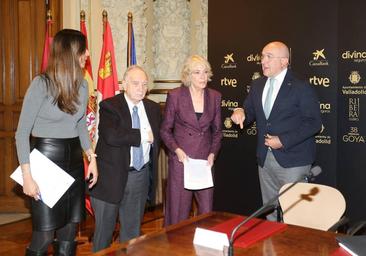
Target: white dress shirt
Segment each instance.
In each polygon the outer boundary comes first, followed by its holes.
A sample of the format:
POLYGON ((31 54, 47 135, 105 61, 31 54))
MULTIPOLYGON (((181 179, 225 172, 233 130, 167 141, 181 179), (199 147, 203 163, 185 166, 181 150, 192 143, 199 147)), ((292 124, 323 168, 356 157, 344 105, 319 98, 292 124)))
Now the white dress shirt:
POLYGON ((270 85, 270 78, 276 79, 275 80, 273 86, 273 91, 272 96, 270 109, 272 109, 274 103, 282 84, 284 79, 287 72, 287 67, 276 76, 274 77, 269 77, 266 82, 263 92, 262 97, 262 105, 264 108, 264 105, 269 87, 270 85))
MULTIPOLYGON (((150 160, 150 154, 149 156, 151 145, 148 141, 149 137, 147 132, 151 131, 151 127, 149 122, 147 116, 144 106, 143 101, 141 101, 136 105, 128 98, 126 94, 124 94, 130 113, 132 120, 133 107, 137 105, 139 118, 140 120, 140 124, 141 142, 143 150, 144 164, 148 163, 150 160)), ((133 159, 133 151, 131 146, 130 153, 130 167, 132 167, 133 159)))

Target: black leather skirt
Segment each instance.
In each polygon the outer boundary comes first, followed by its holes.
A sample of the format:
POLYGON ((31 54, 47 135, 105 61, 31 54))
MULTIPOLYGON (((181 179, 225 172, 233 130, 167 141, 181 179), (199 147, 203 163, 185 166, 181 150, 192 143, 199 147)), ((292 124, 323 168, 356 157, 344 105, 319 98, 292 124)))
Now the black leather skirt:
POLYGON ((50 208, 40 200, 31 199, 31 209, 33 230, 38 231, 46 231, 55 230, 62 227, 71 222, 77 223, 85 218, 85 189, 84 170, 82 154, 79 138, 69 138, 65 139, 45 138, 33 137, 31 141, 32 148, 36 148, 61 168, 72 176, 75 180, 71 186, 54 206, 53 208, 50 208))

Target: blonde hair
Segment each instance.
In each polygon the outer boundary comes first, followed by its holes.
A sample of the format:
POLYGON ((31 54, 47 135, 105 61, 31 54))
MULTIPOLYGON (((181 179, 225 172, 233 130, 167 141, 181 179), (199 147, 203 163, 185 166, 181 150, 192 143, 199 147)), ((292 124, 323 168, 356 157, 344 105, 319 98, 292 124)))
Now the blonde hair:
POLYGON ((181 80, 184 86, 190 87, 191 83, 191 74, 195 67, 199 65, 203 65, 207 71, 208 73, 208 81, 211 81, 211 78, 213 74, 212 71, 211 67, 208 61, 204 58, 198 55, 193 55, 188 57, 185 61, 181 74, 181 80))

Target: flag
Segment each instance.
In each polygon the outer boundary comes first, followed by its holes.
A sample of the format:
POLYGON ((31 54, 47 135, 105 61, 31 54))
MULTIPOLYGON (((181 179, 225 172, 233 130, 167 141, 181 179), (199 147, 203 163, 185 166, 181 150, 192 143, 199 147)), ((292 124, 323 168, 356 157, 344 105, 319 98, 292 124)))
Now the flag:
POLYGON ((117 71, 115 62, 115 58, 113 41, 111 29, 109 23, 107 19, 105 19, 104 22, 103 44, 102 49, 98 72, 97 88, 98 92, 101 96, 100 95, 101 100, 111 97, 119 93, 119 88, 118 84, 117 71))
MULTIPOLYGON (((89 56, 86 61, 84 69, 84 79, 87 81, 89 90, 89 99, 86 111, 86 118, 87 128, 89 133, 90 139, 93 145, 95 144, 96 126, 96 98, 94 92, 94 86, 93 81, 91 61, 89 56)), ((81 15, 80 26, 80 30, 86 38, 86 47, 88 50, 88 43, 87 32, 85 24, 85 14, 83 11, 81 15)), ((92 216, 94 215, 89 196, 86 196, 85 201, 85 206, 87 210, 92 216)), ((89 164, 85 156, 84 158, 84 170, 86 176, 89 164)))
POLYGON ((50 50, 52 41, 52 38, 50 34, 50 30, 52 25, 52 19, 49 17, 48 16, 46 27, 45 39, 43 51, 41 68, 41 72, 45 72, 47 67, 49 55, 50 50))
POLYGON ((129 67, 131 65, 137 65, 136 56, 135 44, 133 27, 132 20, 132 14, 130 11, 128 14, 128 33, 127 52, 127 67, 129 67))

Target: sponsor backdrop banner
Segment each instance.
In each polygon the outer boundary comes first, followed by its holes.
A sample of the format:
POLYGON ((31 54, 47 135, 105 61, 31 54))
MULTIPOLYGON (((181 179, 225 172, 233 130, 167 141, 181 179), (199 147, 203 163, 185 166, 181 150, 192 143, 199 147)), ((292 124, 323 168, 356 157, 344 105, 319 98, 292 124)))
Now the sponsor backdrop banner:
POLYGON ((338 134, 338 147, 337 180, 338 184, 346 199, 347 205, 347 214, 354 219, 366 219, 366 203, 365 199, 366 191, 366 153, 365 148, 366 122, 366 24, 365 15, 363 11, 366 7, 366 1, 339 1, 339 32, 338 45, 339 49, 338 64, 338 121, 339 125, 338 134))
MULTIPOLYGON (((315 164, 320 165, 323 171, 315 182, 337 187, 345 194, 347 201, 347 212, 355 217, 366 214, 366 203, 361 209, 355 198, 356 192, 366 194, 366 174, 363 170, 365 166, 366 157, 362 158, 365 145, 363 135, 366 135, 365 127, 361 125, 362 102, 366 92, 366 81, 365 68, 366 60, 366 21, 361 13, 366 8, 366 2, 352 0, 348 1, 284 0, 273 1, 239 0, 229 0, 227 1, 209 1, 208 47, 209 58, 214 74, 210 87, 220 90, 223 96, 221 105, 223 117, 223 146, 216 162, 214 205, 215 210, 246 214, 251 213, 262 204, 258 178, 256 159, 256 129, 255 124, 242 130, 230 121, 230 116, 233 109, 241 106, 250 89, 250 82, 262 75, 260 57, 263 46, 271 41, 279 40, 285 42, 291 49, 291 69, 309 82, 317 92, 319 99, 319 107, 322 114, 323 128, 316 137, 317 147, 317 160, 315 164), (360 14, 355 18, 355 12, 360 14)), ((366 104, 364 109, 366 114, 366 104)))

